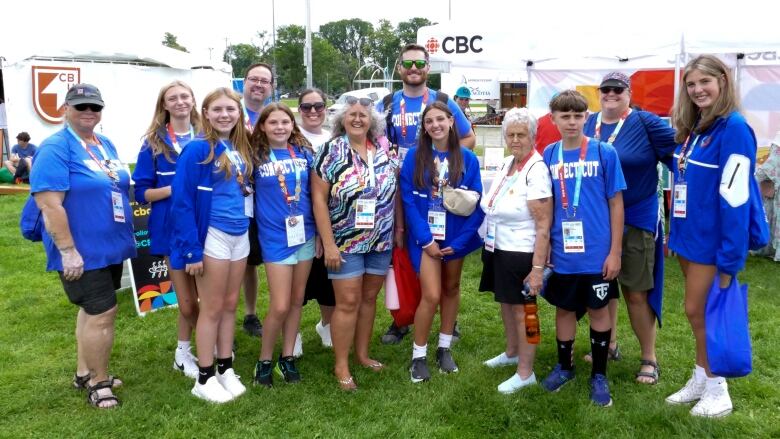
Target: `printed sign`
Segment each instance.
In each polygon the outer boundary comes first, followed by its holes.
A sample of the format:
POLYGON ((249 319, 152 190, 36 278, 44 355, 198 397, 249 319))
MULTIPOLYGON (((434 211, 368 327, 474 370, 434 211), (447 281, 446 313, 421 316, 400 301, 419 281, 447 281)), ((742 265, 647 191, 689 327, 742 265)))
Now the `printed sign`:
POLYGON ((33 105, 36 112, 45 122, 52 124, 58 124, 62 123, 64 117, 61 112, 61 109, 64 104, 67 92, 71 86, 80 83, 80 68, 76 67, 54 67, 32 66, 32 83, 33 105))

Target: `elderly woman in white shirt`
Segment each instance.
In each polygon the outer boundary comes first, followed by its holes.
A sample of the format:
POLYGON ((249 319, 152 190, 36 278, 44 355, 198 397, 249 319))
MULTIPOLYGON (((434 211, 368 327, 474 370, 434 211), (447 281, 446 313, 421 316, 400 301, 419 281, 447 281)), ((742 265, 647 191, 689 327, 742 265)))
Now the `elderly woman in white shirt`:
POLYGON ((517 366, 516 373, 497 387, 500 393, 511 393, 536 382, 533 366, 537 347, 526 340, 524 303, 541 291, 543 282, 542 278, 549 251, 549 234, 553 211, 551 179, 541 155, 534 150, 537 120, 526 108, 515 108, 506 113, 502 126, 502 132, 510 153, 485 196, 481 199, 481 207, 486 214, 485 221, 486 230, 485 245, 482 255, 483 269, 479 291, 493 291, 496 302, 501 303, 501 312, 506 338, 506 350, 497 356, 486 361, 488 367, 517 366), (524 295, 523 290, 525 282, 530 286, 529 299, 524 295))

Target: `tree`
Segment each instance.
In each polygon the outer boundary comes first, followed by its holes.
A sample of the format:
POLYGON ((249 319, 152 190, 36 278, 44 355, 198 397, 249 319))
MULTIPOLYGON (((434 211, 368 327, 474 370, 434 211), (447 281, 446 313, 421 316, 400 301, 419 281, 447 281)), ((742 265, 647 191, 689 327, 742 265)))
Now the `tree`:
POLYGON ((370 45, 370 56, 373 61, 382 66, 392 69, 401 47, 400 39, 397 34, 393 26, 388 20, 382 19, 379 23, 373 34, 372 41, 370 45))
POLYGON ((325 39, 314 34, 312 40, 313 84, 318 87, 330 95, 342 93, 350 88, 352 76, 358 67, 356 60, 345 57, 325 39))
POLYGON ((426 18, 416 17, 406 21, 399 22, 397 29, 397 34, 402 45, 417 43, 417 33, 418 29, 424 26, 435 24, 426 18))
POLYGON ((353 18, 326 23, 320 27, 320 35, 327 40, 341 53, 356 60, 358 65, 362 65, 369 55, 370 49, 369 47, 373 32, 373 28, 372 24, 357 18, 353 18))
POLYGON ((233 76, 238 78, 244 76, 248 67, 257 62, 261 61, 262 55, 260 48, 252 44, 247 44, 241 43, 228 46, 224 54, 223 60, 231 65, 233 69, 233 76))
POLYGON ((305 40, 305 27, 297 25, 280 26, 277 30, 276 60, 277 66, 278 88, 288 90, 296 90, 300 89, 305 85, 306 75, 306 70, 303 64, 303 51, 305 40))
POLYGON ((178 43, 176 36, 171 33, 166 32, 163 39, 162 44, 167 47, 171 48, 185 52, 189 52, 186 48, 178 43))

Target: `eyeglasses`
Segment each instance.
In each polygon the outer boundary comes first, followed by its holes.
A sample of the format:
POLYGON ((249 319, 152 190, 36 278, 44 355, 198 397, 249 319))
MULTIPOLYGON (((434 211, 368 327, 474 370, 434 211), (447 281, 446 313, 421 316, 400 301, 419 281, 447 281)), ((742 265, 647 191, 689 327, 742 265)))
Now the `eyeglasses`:
POLYGON ((268 85, 272 84, 272 80, 269 80, 264 78, 252 77, 247 77, 246 81, 252 84, 257 84, 268 85))
POLYGON ((74 109, 80 112, 86 111, 88 109, 93 112, 101 112, 103 108, 103 106, 96 104, 90 104, 82 103, 84 104, 79 104, 73 105, 74 109))
POLYGON ((599 90, 604 94, 608 94, 609 92, 613 92, 617 95, 618 95, 622 94, 625 89, 626 88, 620 87, 601 87, 599 90))
POLYGON ((348 105, 353 105, 357 103, 365 107, 369 107, 373 105, 373 101, 371 99, 367 98, 357 98, 352 96, 348 96, 344 99, 348 105))
POLYGON ((419 69, 423 69, 424 68, 428 65, 428 61, 424 60, 402 60, 400 63, 403 68, 407 69, 411 69, 413 65, 417 68, 419 69))
POLYGON ((325 103, 323 102, 318 102, 314 103, 303 103, 299 104, 299 108, 304 112, 311 112, 313 108, 317 113, 324 111, 325 107, 325 103))

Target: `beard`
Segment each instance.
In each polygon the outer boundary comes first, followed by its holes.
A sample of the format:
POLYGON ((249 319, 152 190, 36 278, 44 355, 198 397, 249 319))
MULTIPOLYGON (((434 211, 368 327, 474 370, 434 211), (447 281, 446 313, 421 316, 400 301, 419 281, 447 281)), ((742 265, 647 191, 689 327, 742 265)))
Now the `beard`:
POLYGON ((413 86, 417 86, 425 84, 428 76, 427 72, 423 71, 419 73, 419 79, 412 80, 408 77, 411 76, 407 73, 401 74, 401 78, 404 84, 413 86))

